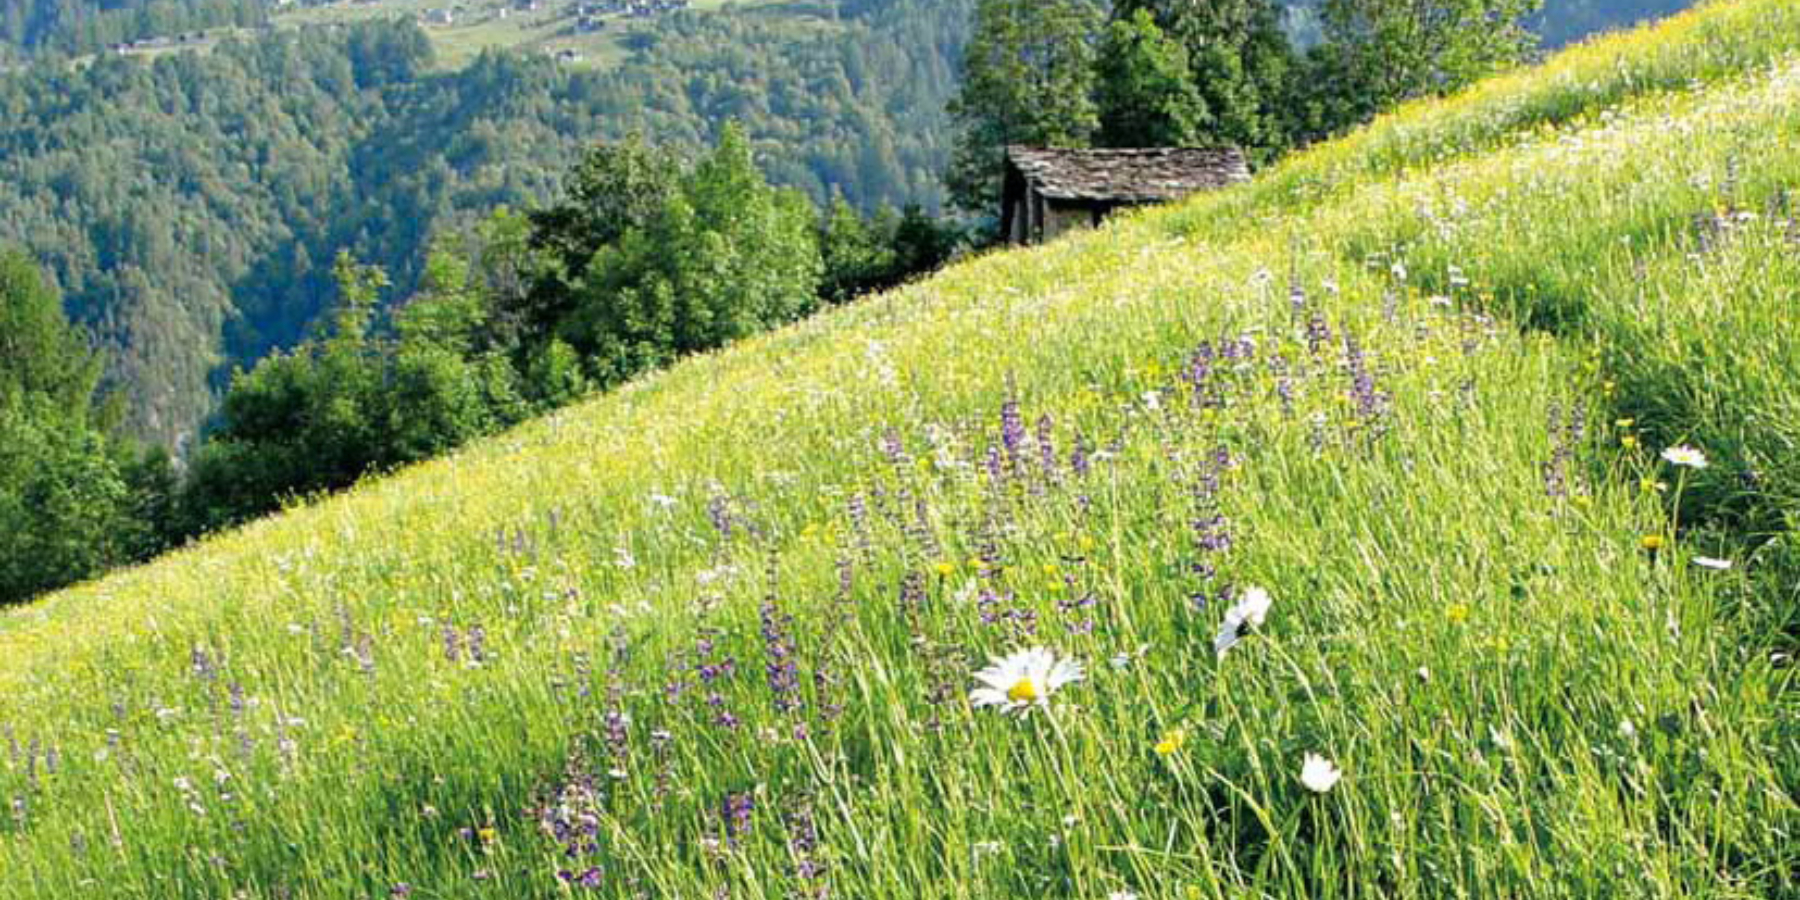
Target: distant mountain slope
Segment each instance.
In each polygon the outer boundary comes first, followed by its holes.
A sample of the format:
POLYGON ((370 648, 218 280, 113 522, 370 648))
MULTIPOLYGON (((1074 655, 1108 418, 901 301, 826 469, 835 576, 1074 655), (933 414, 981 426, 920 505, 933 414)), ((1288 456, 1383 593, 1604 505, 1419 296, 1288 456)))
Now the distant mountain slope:
POLYGON ((1444 100, 1414 104, 1233 188, 1032 250, 987 254, 919 283, 673 368, 494 440, 0 616, 0 897, 912 898, 1568 897, 1783 898, 1800 894, 1800 613, 1792 589, 1800 580, 1800 334, 1791 325, 1800 283, 1800 7, 1786 0, 1736 0, 1590 45, 1444 100))
POLYGON ((1658 19, 1693 6, 1696 0, 1545 0, 1542 11, 1534 18, 1533 27, 1542 37, 1547 47, 1554 49, 1593 34, 1615 30, 1658 19))
POLYGON ((246 27, 261 25, 267 18, 266 0, 0 0, 0 43, 29 51, 50 51, 66 54, 90 53, 117 43, 223 26, 246 27))
POLYGON ((0 80, 0 240, 19 242, 48 263, 76 316, 92 325, 113 354, 113 377, 127 388, 134 431, 169 444, 194 435, 228 366, 295 340, 328 296, 328 263, 341 247, 388 267, 404 292, 421 262, 427 239, 503 204, 526 204, 551 192, 582 142, 639 128, 654 140, 697 147, 728 117, 744 121, 771 176, 824 198, 835 188, 859 205, 936 203, 945 148, 942 120, 967 19, 966 3, 890 3, 829 33, 795 33, 775 21, 719 15, 671 18, 627 63, 605 73, 572 71, 542 57, 488 55, 459 71, 430 74, 430 45, 415 25, 370 23, 339 30, 285 31, 149 62, 104 57, 76 70, 44 67, 0 80))
MULTIPOLYGON (((1587 36, 1616 30, 1658 19, 1693 6, 1696 0, 1543 0, 1541 9, 1529 21, 1532 30, 1539 35, 1547 49, 1554 50, 1587 36)), ((1320 12, 1324 0, 1282 0, 1288 11, 1290 26, 1303 41, 1312 42, 1318 39, 1321 27, 1320 12)))

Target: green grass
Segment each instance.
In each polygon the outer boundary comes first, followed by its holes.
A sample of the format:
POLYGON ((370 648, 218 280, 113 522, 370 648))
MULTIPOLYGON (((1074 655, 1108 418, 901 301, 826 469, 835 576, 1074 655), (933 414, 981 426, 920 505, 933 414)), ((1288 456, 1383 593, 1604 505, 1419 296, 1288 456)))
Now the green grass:
POLYGON ((1453 99, 1413 106, 1234 189, 1035 250, 985 255, 924 282, 683 365, 497 439, 0 617, 0 897, 381 897, 405 883, 420 897, 789 897, 1108 897, 1800 897, 1800 706, 1794 693, 1796 440, 1800 283, 1788 194, 1800 181, 1800 63, 1789 2, 1742 0, 1592 45, 1453 99), (1023 723, 967 705, 972 673, 991 655, 1038 644, 1083 660, 1088 674, 1023 723), (1267 624, 1221 659, 1212 652, 1228 585, 1272 593, 1267 624), (797 663, 800 709, 783 709, 765 676, 767 620, 797 663), (592 823, 596 854, 568 859, 529 807, 592 823), (1296 777, 1309 751, 1342 765, 1343 782, 1315 796, 1296 777), (1677 441, 1703 447, 1712 467, 1677 471, 1655 455, 1677 441), (566 888, 555 873, 601 865, 599 888, 566 888), (746 795, 755 807, 741 830, 721 810, 746 795), (1725 573, 1690 565, 1699 553, 1735 561, 1725 573), (471 665, 466 634, 483 629, 483 661, 471 665), (734 669, 706 684, 699 669, 730 658, 734 669), (1186 740, 1166 757, 1152 747, 1177 728, 1186 740), (1195 389, 1194 358, 1214 352, 1195 389))

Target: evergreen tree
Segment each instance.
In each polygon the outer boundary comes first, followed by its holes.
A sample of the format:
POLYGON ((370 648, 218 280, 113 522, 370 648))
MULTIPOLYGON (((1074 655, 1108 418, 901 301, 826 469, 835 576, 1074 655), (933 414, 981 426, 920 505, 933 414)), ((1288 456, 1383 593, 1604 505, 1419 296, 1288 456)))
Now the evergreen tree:
POLYGON ((990 213, 998 207, 1004 149, 1010 145, 1087 147, 1100 124, 1093 97, 1096 42, 1102 15, 1094 0, 981 0, 976 8, 974 30, 964 56, 963 84, 949 109, 960 131, 945 182, 955 204, 971 212, 990 213))

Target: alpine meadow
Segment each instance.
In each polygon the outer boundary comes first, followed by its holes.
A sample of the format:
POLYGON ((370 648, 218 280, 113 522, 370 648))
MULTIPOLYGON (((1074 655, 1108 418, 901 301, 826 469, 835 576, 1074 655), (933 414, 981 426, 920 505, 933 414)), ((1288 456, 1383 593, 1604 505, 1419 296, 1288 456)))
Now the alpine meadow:
POLYGON ((1411 100, 1340 137, 1280 157, 1245 182, 1119 215, 1042 245, 968 253, 936 273, 679 360, 452 452, 179 547, 159 558, 0 612, 0 898, 481 898, 1246 900, 1250 898, 1675 898, 1800 900, 1800 3, 1718 0, 1636 29, 1594 38, 1445 96, 1411 100))

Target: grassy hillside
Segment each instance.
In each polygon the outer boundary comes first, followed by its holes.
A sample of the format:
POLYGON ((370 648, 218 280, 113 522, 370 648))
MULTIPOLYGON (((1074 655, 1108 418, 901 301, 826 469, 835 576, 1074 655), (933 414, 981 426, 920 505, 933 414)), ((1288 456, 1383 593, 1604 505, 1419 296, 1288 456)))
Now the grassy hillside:
POLYGON ((675 369, 473 449, 0 617, 0 897, 1109 897, 1800 897, 1800 708, 1795 689, 1800 334, 1792 327, 1800 297, 1800 9, 1786 0, 1739 0, 1572 52, 1449 101, 1412 107, 1240 187, 1040 249, 979 258, 925 282, 675 369), (1036 645, 1077 658, 1086 674, 1021 722, 966 700, 987 657, 1036 645), (1266 621, 1221 657, 1213 637, 1253 586, 1274 598, 1266 621), (1336 761, 1343 780, 1315 794, 1298 777, 1308 752, 1336 761), (1680 442, 1705 451, 1707 469, 1674 467, 1657 453, 1680 442))

